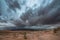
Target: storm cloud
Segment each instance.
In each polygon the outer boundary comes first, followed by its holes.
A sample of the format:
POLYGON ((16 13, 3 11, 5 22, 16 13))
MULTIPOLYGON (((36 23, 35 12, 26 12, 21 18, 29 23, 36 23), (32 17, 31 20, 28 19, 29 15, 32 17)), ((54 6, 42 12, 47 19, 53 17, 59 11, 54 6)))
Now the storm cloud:
POLYGON ((31 26, 42 25, 40 24, 45 25, 56 24, 60 23, 60 0, 0 0, 0 22, 1 20, 5 22, 6 21, 10 21, 8 22, 12 23, 17 26, 31 26))

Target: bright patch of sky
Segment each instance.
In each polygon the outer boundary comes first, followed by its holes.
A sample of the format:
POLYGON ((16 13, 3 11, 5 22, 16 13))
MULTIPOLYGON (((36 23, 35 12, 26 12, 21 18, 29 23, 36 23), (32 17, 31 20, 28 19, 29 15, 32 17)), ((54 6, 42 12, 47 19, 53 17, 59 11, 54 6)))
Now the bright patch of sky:
MULTIPOLYGON (((13 19, 20 18, 21 15, 30 9, 34 10, 38 8, 39 6, 39 8, 42 7, 44 8, 45 7, 53 1, 54 0, 14 0, 12 1, 16 1, 20 4, 21 8, 22 9, 19 9, 15 8, 16 12, 15 13, 12 9, 10 13, 7 12, 8 7, 10 7, 6 4, 5 0, 1 0, 0 2, 3 4, 1 4, 2 6, 2 10, 1 8, 3 15, 3 16, 7 16, 6 15, 10 18, 15 18, 13 19), (12 17, 10 17, 10 16, 11 16, 12 17)), ((9 0, 9 1, 10 1, 11 0, 9 0)), ((8 3, 9 3, 9 2, 8 1, 8 3)))

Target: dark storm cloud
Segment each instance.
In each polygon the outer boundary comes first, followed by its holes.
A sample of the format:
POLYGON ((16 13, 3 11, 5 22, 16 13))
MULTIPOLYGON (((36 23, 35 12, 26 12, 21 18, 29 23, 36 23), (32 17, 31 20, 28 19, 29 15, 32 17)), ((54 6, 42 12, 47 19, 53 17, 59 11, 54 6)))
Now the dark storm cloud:
POLYGON ((15 8, 21 9, 20 4, 15 0, 5 0, 10 9, 13 9, 15 12, 15 8))
MULTIPOLYGON (((27 27, 28 28, 27 26, 32 26, 44 24, 48 25, 51 24, 56 24, 60 22, 60 0, 24 0, 26 1, 22 0, 0 0, 0 14, 3 16, 0 16, 0 20, 13 20, 13 22, 10 22, 17 26, 20 26, 20 28, 18 27, 14 27, 16 28, 12 27, 11 28, 7 27, 3 28, 4 29, 8 29, 6 30, 11 29, 21 29, 22 26, 23 29, 27 27)), ((41 26, 44 28, 47 28, 43 26, 41 26)), ((33 28, 35 27, 30 27, 33 28)))
MULTIPOLYGON (((40 11, 36 13, 41 14, 39 16, 35 16, 30 18, 31 19, 28 19, 31 24, 31 25, 35 25, 40 23, 41 24, 52 24, 59 23, 60 21, 60 0, 54 0, 51 4, 46 6, 43 10, 37 10, 40 11), (41 15, 42 15, 42 16, 41 17, 41 15)), ((35 14, 34 13, 34 15, 35 15, 35 14)))

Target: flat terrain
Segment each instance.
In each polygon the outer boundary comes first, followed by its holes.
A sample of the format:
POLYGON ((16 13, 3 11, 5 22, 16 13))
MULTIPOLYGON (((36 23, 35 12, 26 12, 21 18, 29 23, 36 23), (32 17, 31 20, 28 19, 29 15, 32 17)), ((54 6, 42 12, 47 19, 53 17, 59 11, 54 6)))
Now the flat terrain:
POLYGON ((60 40, 60 28, 58 28, 53 30, 49 30, 37 31, 23 31, 25 30, 21 31, 23 30, 19 31, 8 31, 6 30, 0 31, 0 40, 60 40))

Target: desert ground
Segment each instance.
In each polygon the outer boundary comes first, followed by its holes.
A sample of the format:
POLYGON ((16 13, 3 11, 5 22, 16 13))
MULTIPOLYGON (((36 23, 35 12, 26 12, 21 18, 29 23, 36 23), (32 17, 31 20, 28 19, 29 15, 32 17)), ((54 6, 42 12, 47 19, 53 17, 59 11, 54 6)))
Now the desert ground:
POLYGON ((6 30, 0 31, 0 40, 60 40, 60 28, 56 28, 58 29, 47 30, 43 30, 33 31, 27 30, 25 31, 26 30, 14 31, 6 30))

